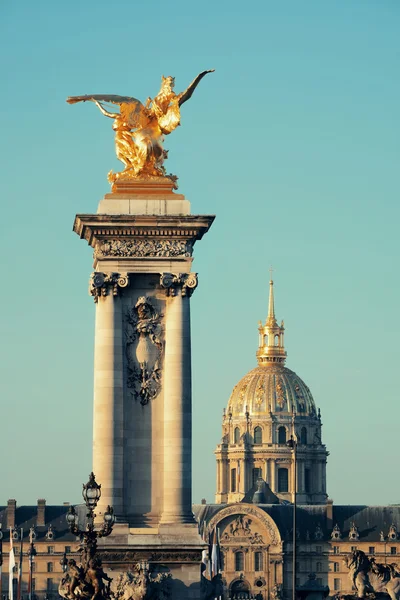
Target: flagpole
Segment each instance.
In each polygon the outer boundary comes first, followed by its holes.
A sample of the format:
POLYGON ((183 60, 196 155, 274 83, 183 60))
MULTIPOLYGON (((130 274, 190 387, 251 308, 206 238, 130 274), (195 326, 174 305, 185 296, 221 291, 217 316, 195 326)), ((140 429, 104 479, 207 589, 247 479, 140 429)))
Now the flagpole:
POLYGON ((34 547, 33 538, 33 527, 31 527, 30 530, 29 536, 30 546, 28 554, 29 558, 29 579, 28 586, 29 600, 32 600, 33 594, 33 589, 32 591, 33 583, 32 575, 33 571, 33 566, 34 556, 36 555, 36 551, 34 547))
POLYGON ((19 573, 18 584, 17 600, 21 600, 22 588, 22 575, 23 555, 23 528, 21 528, 20 531, 21 538, 20 549, 19 573))
POLYGON ((3 555, 3 545, 2 541, 3 537, 2 529, 2 525, 0 522, 0 600, 2 600, 2 575, 3 555))
POLYGON ((13 597, 13 570, 15 565, 15 561, 13 545, 12 529, 11 527, 9 528, 10 532, 10 538, 9 559, 9 590, 8 594, 9 596, 9 600, 14 600, 13 597))

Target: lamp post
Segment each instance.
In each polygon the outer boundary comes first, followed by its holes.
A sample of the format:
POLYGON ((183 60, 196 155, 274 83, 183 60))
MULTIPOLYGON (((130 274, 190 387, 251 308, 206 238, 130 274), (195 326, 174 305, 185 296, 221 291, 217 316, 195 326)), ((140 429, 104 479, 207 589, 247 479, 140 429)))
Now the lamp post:
MULTIPOLYGON (((287 443, 287 446, 292 449, 293 453, 294 479, 293 509, 293 538, 292 542, 293 546, 292 559, 293 563, 292 574, 292 600, 296 600, 296 520, 297 498, 297 443, 292 432, 290 439, 287 443)), ((294 433, 294 422, 293 423, 293 431, 294 433)), ((294 421, 294 415, 292 420, 294 421)))
POLYGON ((88 511, 87 516, 86 529, 79 529, 78 518, 75 508, 71 505, 66 516, 67 522, 70 530, 74 535, 79 536, 83 545, 83 559, 86 564, 95 556, 97 549, 97 539, 111 534, 115 520, 114 512, 112 507, 108 506, 104 514, 104 522, 100 530, 95 530, 95 526, 94 521, 96 516, 95 511, 96 507, 101 496, 101 485, 96 482, 94 473, 92 471, 89 476, 89 481, 83 485, 82 494, 88 511))
POLYGON ((30 527, 29 538, 30 544, 28 552, 29 566, 29 580, 28 584, 29 600, 32 600, 33 596, 33 576, 32 578, 33 570, 33 566, 34 558, 37 553, 33 542, 34 536, 33 538, 34 528, 30 527))

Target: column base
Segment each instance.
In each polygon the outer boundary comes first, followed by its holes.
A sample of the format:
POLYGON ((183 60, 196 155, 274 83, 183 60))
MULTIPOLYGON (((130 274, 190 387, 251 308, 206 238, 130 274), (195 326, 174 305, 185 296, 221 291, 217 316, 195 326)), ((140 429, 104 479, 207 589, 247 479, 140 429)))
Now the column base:
POLYGON ((196 524, 195 516, 191 513, 189 514, 177 514, 167 515, 163 514, 160 520, 160 526, 176 525, 185 524, 196 524))
POLYGON ((171 576, 170 582, 173 600, 200 600, 201 563, 202 551, 206 546, 199 535, 197 523, 165 526, 160 525, 158 530, 150 529, 128 528, 127 524, 119 524, 120 530, 101 540, 99 544, 98 553, 102 561, 102 566, 114 579, 110 589, 114 590, 119 574, 133 569, 136 564, 142 562, 149 562, 150 578, 155 578, 160 573, 165 573, 171 576))

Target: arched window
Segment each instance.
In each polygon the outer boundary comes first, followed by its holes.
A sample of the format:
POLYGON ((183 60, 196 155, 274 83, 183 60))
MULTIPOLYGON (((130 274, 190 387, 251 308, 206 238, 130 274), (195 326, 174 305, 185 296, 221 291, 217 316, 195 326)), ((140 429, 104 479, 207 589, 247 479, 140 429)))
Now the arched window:
POLYGON ((231 469, 231 492, 236 492, 236 468, 232 468, 234 469, 231 469))
POLYGON ((236 427, 234 431, 234 443, 236 444, 240 443, 240 431, 239 427, 236 427))
POLYGON ((254 444, 262 444, 262 431, 261 427, 257 426, 254 430, 254 444))
POLYGON ((284 468, 279 468, 278 471, 278 492, 288 492, 288 469, 284 468))
POLYGON ((278 428, 278 444, 286 444, 286 428, 283 426, 282 426, 278 428))
POLYGON ((279 345, 279 335, 275 335, 275 346, 278 347, 279 345))
POLYGON ((244 571, 244 553, 239 551, 235 553, 235 571, 244 571))
POLYGON ((257 571, 262 571, 263 569, 263 557, 262 552, 258 551, 254 553, 254 569, 257 573, 257 571))
POLYGON ((322 570, 322 564, 321 562, 317 562, 316 565, 316 572, 321 572, 322 570))
POLYGON ((307 431, 306 427, 302 427, 301 430, 300 440, 302 445, 307 445, 307 431))

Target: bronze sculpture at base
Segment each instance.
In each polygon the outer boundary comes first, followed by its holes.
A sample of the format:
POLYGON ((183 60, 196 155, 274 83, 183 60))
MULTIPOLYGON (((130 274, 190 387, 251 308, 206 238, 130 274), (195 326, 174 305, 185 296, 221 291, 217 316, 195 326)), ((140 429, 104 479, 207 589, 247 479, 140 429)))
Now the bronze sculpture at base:
POLYGON ((110 584, 113 580, 103 571, 101 561, 99 558, 90 559, 86 567, 77 566, 75 560, 72 559, 68 561, 68 571, 62 579, 58 589, 60 596, 68 600, 74 600, 77 598, 89 598, 92 600, 107 600, 111 599, 110 584), (106 580, 107 585, 103 584, 106 580))
POLYGON ((118 180, 157 179, 167 177, 176 185, 177 176, 167 175, 163 164, 168 154, 162 144, 165 135, 169 134, 180 125, 180 108, 183 103, 189 100, 202 78, 214 70, 206 70, 199 74, 192 82, 185 91, 178 94, 174 92, 175 79, 170 76, 162 78, 160 91, 153 99, 149 97, 144 105, 136 98, 124 96, 101 94, 69 97, 66 101, 70 104, 88 101, 94 102, 104 116, 113 119, 113 129, 115 133, 115 142, 117 158, 125 165, 125 169, 119 173, 109 172, 108 176, 109 182, 113 184, 118 180), (119 113, 111 112, 103 106, 104 102, 119 105, 119 113))
POLYGON ((93 600, 110 600, 111 596, 110 587, 112 580, 103 570, 101 561, 97 553, 97 539, 111 535, 115 519, 112 507, 108 506, 104 516, 104 522, 100 530, 95 530, 95 519, 96 515, 94 511, 101 496, 101 486, 96 482, 94 473, 92 472, 87 483, 83 485, 82 494, 88 511, 86 515, 85 526, 82 530, 79 526, 78 517, 74 507, 70 506, 67 516, 67 521, 71 532, 80 538, 81 565, 77 565, 75 560, 71 559, 66 562, 67 571, 60 583, 58 589, 60 596, 68 600, 74 600, 78 598, 85 598, 93 600))

